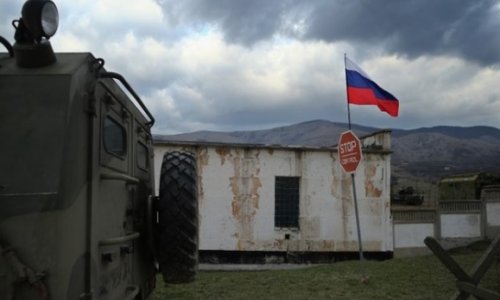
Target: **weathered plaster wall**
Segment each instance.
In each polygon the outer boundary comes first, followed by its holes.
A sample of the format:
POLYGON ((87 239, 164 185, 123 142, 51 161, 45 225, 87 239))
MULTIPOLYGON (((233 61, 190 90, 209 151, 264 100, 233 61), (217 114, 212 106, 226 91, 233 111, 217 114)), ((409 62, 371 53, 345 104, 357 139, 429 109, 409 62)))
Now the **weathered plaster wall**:
MULTIPOLYGON (((198 164, 200 216, 200 250, 285 251, 358 251, 351 177, 343 173, 337 161, 337 153, 335 149, 288 148, 253 146, 200 144, 196 145, 164 144, 155 145, 155 167, 157 183, 163 152, 174 150, 186 150, 196 153, 198 164), (278 229, 274 227, 275 176, 300 176, 300 206, 299 229, 278 229)), ((390 152, 367 151, 355 176, 364 250, 369 251, 393 251, 392 225, 390 214, 390 152)), ((369 141, 369 145, 379 144, 378 151, 388 144, 388 137, 373 136, 369 141)))

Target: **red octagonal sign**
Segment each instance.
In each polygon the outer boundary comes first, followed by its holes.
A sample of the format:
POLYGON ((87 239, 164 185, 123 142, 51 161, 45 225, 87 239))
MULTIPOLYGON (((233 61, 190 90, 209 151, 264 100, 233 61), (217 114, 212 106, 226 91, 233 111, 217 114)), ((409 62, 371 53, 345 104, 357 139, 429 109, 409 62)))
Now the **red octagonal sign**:
POLYGON ((341 133, 338 145, 339 161, 343 169, 347 173, 351 173, 355 172, 362 158, 361 143, 357 136, 351 130, 341 133))

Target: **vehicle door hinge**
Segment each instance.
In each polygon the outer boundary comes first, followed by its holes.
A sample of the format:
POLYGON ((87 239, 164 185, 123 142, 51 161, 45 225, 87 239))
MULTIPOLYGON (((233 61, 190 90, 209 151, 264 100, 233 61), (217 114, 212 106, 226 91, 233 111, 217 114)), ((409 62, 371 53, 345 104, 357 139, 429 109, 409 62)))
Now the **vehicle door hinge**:
POLYGON ((89 99, 88 101, 87 114, 90 116, 96 117, 97 115, 96 101, 95 97, 91 96, 89 96, 88 99, 89 99))

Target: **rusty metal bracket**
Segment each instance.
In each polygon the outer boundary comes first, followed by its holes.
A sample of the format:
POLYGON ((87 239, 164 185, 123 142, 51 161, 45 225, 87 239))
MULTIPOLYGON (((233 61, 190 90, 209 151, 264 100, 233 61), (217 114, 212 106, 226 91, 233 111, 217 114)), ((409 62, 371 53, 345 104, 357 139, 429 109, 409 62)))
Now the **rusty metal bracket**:
POLYGON ((459 291, 451 299, 466 299, 472 294, 480 299, 495 300, 500 300, 500 294, 494 292, 483 288, 477 287, 480 281, 492 265, 497 256, 500 252, 500 235, 496 238, 495 238, 481 258, 477 261, 470 274, 464 271, 458 264, 442 247, 437 240, 431 237, 424 238, 424 242, 427 246, 443 264, 457 279, 457 288, 459 291))

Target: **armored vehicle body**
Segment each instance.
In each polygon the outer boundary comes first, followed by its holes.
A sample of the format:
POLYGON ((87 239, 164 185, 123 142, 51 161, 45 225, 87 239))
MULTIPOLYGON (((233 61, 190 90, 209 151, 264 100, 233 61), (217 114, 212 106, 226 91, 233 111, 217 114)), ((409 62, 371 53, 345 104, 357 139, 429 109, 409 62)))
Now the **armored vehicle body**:
POLYGON ((159 197, 154 197, 151 129, 155 120, 137 94, 120 74, 105 71, 104 60, 87 53, 54 54, 48 40, 57 30, 58 10, 52 1, 29 0, 24 5, 21 18, 13 22, 16 32, 13 47, 3 37, 0 41, 8 52, 0 53, 0 135, 1 139, 0 176, 0 299, 147 299, 154 289, 157 270, 161 270, 168 281, 185 282, 193 279, 197 261, 197 236, 196 165, 190 153, 169 153, 165 158, 159 197))

